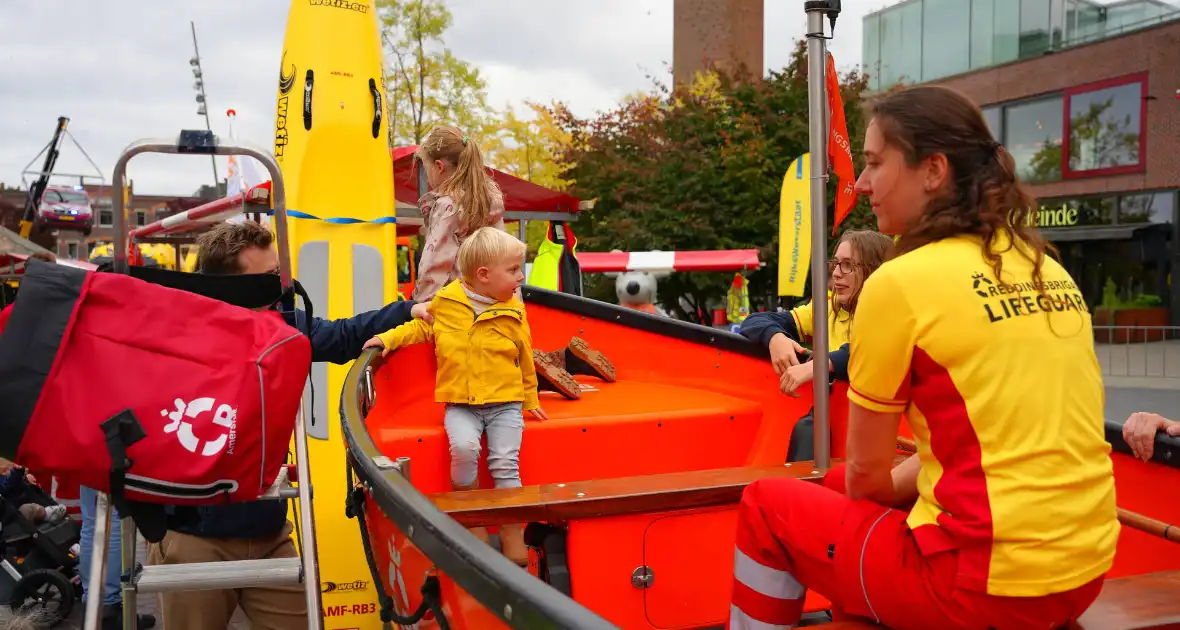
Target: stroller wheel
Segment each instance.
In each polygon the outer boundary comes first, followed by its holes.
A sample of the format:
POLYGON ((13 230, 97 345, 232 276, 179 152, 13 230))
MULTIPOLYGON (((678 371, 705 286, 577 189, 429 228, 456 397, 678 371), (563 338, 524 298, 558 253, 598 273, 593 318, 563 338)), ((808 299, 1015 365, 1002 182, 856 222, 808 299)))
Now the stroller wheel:
POLYGON ((55 627, 71 614, 74 604, 74 588, 69 579, 59 572, 46 569, 38 569, 29 572, 22 577, 14 587, 9 605, 14 614, 31 616, 33 621, 42 627, 55 627))

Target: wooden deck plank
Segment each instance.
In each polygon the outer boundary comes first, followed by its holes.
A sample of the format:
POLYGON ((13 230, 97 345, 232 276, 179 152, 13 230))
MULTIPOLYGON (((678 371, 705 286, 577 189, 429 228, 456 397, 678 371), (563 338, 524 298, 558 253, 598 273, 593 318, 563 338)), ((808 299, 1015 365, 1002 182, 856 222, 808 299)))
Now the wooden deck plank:
POLYGON ((1169 627, 1173 625, 1180 625, 1180 571, 1166 571, 1154 573, 1110 579, 1106 581, 1098 598, 1074 627, 1074 630, 1126 630, 1169 627))
POLYGON ((797 462, 792 465, 717 469, 522 487, 439 493, 429 497, 438 508, 465 526, 470 527, 535 522, 551 522, 614 515, 736 504, 748 483, 765 478, 796 478, 811 481, 821 480, 826 470, 816 470, 809 462, 797 462))

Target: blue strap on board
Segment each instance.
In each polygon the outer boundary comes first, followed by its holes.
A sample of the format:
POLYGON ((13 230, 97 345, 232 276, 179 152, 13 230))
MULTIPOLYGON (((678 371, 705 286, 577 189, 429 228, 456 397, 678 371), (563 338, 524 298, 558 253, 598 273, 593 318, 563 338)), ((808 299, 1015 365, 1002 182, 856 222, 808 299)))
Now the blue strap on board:
MULTIPOLYGON (((345 225, 350 224, 362 224, 366 223, 375 224, 396 224, 396 217, 382 217, 370 221, 352 218, 322 218, 293 209, 287 209, 287 216, 302 219, 315 220, 335 224, 345 225)), ((268 216, 273 215, 273 210, 265 212, 268 216)))

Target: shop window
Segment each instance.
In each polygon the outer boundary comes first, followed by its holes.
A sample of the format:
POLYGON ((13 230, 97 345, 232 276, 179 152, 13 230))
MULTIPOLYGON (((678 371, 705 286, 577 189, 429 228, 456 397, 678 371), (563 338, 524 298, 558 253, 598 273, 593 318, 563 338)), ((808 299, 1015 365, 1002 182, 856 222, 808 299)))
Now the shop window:
POLYGON ((1061 96, 1047 98, 1006 106, 1004 110, 1002 143, 1015 160, 1019 177, 1026 182, 1035 183, 1058 181, 1062 174, 1062 155, 1063 109, 1061 96))
POLYGON ((1143 193, 1120 196, 1118 208, 1118 219, 1120 223, 1134 224, 1139 223, 1172 223, 1175 219, 1176 196, 1174 192, 1143 193))
POLYGON ((1132 76, 1079 87, 1067 91, 1065 107, 1069 117, 1069 140, 1065 157, 1065 177, 1103 175, 1139 171, 1145 166, 1144 120, 1146 113, 1146 74, 1132 76))

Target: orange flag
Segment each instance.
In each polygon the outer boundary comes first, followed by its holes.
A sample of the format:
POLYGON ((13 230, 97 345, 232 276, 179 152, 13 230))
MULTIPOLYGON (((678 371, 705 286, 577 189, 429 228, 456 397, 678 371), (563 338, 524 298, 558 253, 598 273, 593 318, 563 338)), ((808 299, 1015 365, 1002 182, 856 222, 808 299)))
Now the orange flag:
POLYGON ((832 231, 834 236, 838 226, 851 212, 857 201, 857 194, 855 190, 855 173, 842 98, 833 56, 829 53, 827 59, 826 88, 829 110, 829 141, 828 145, 829 159, 837 178, 837 189, 835 201, 835 213, 832 231))

